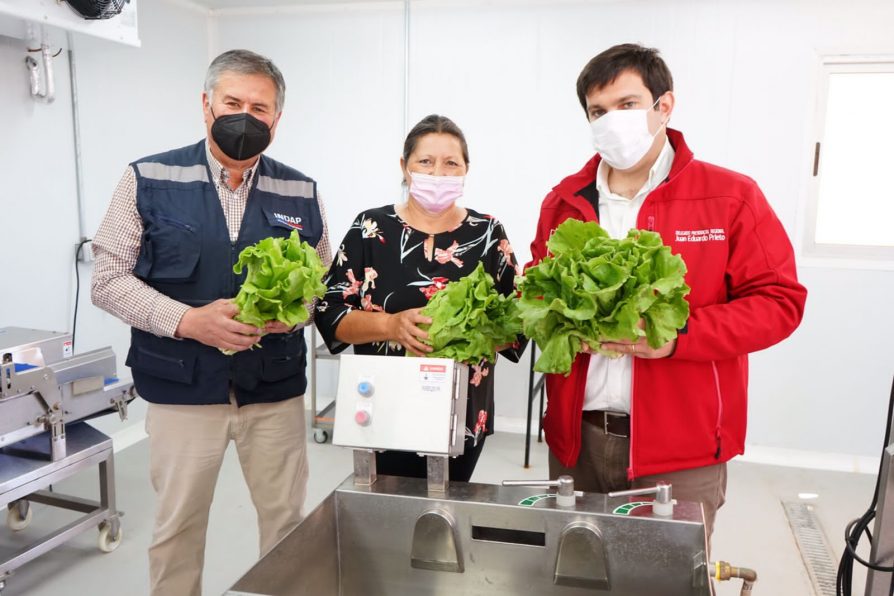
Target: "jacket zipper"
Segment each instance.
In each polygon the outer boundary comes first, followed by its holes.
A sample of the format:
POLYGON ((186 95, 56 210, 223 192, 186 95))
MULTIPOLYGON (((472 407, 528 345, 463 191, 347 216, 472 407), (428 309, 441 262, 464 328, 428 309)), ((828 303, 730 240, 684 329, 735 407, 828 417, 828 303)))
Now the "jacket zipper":
POLYGON ((634 442, 634 417, 633 419, 634 409, 635 381, 636 377, 636 358, 632 358, 632 363, 631 386, 631 391, 629 409, 629 430, 630 434, 628 442, 628 462, 627 475, 628 481, 632 481, 635 477, 634 472, 633 446, 634 442))
MULTIPOLYGON (((628 459, 629 463, 627 470, 628 480, 632 481, 635 478, 634 473, 634 460, 633 456, 634 436, 634 426, 633 411, 635 387, 636 369, 636 358, 633 358, 632 366, 631 385, 630 412, 630 426, 629 449, 628 459)), ((654 232, 655 220, 655 216, 650 214, 647 218, 647 229, 654 232)))
POLYGON ((715 459, 719 459, 721 455, 721 426, 723 414, 723 404, 722 395, 720 387, 719 375, 715 361, 711 361, 714 380, 718 409, 717 420, 715 429, 716 451, 714 455, 715 459))
MULTIPOLYGON (((582 418, 583 406, 585 399, 585 386, 587 373, 584 374, 584 390, 580 396, 580 401, 575 406, 575 411, 579 412, 581 416, 576 427, 577 431, 573 436, 577 439, 574 448, 577 453, 579 458, 582 445, 582 430, 581 426, 583 421, 582 418)), ((589 371, 589 363, 591 358, 591 354, 578 354, 577 358, 582 358, 586 361, 581 363, 585 371, 589 371)), ((575 365, 573 361, 572 366, 575 365)))
POLYGON ((230 259, 230 285, 231 289, 230 294, 234 299, 238 291, 236 285, 237 287, 236 275, 232 273, 233 267, 235 266, 238 257, 237 252, 237 242, 231 242, 230 259))
MULTIPOLYGON (((628 457, 629 465, 627 469, 627 474, 628 480, 632 481, 635 477, 634 472, 634 460, 633 456, 634 438, 634 418, 633 420, 636 371, 636 358, 633 358, 632 366, 631 385, 630 412, 630 424, 629 451, 628 457)), ((647 227, 648 231, 654 231, 655 225, 655 216, 651 214, 647 216, 647 227)))

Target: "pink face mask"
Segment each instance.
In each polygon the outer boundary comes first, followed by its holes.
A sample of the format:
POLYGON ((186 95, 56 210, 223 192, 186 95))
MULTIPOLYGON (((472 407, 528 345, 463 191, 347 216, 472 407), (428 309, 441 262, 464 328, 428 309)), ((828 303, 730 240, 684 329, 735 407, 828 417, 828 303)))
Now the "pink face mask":
POLYGON ((413 172, 410 172, 411 181, 409 192, 423 209, 431 213, 440 213, 451 207, 463 194, 464 176, 436 176, 413 172))

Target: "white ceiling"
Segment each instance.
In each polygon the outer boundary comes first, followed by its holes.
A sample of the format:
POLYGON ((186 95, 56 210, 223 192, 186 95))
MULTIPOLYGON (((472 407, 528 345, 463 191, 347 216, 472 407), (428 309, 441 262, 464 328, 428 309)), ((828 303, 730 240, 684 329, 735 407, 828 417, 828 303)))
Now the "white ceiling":
POLYGON ((209 9, 254 8, 286 7, 290 6, 330 4, 363 3, 371 0, 192 0, 193 3, 200 5, 209 9))

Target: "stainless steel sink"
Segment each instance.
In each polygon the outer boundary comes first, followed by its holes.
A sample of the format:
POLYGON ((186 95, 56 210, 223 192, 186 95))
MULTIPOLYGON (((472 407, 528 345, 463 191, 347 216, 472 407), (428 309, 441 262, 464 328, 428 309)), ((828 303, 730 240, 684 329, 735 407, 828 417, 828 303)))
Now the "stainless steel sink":
POLYGON ((650 505, 633 505, 638 500, 586 493, 571 507, 559 507, 554 496, 539 489, 451 482, 445 492, 429 491, 426 480, 381 476, 370 486, 356 486, 351 477, 328 496, 304 521, 236 583, 227 594, 377 596, 423 595, 525 595, 709 596, 703 517, 700 504, 684 502, 677 504, 671 517, 653 515, 650 505))

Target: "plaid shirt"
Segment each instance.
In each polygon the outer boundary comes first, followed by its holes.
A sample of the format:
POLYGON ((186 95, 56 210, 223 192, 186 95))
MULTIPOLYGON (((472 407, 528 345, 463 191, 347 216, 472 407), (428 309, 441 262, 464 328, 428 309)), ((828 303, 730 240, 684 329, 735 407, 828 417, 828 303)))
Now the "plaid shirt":
MULTIPOLYGON (((140 252, 143 223, 136 206, 136 176, 132 167, 128 167, 115 190, 110 206, 93 240, 95 260, 92 281, 92 300, 95 305, 111 313, 130 325, 158 336, 173 337, 182 317, 191 307, 162 294, 134 276, 133 271, 140 252)), ((259 161, 243 173, 242 183, 233 191, 228 185, 229 173, 211 153, 206 144, 206 156, 226 220, 231 241, 235 242, 238 237, 241 224, 252 183, 259 161)), ((327 219, 322 201, 318 195, 317 199, 323 222, 323 234, 315 249, 326 268, 332 262, 327 219)), ((313 316, 313 305, 308 305, 308 311, 313 316)), ((313 322, 311 318, 300 326, 305 326, 313 322)))

